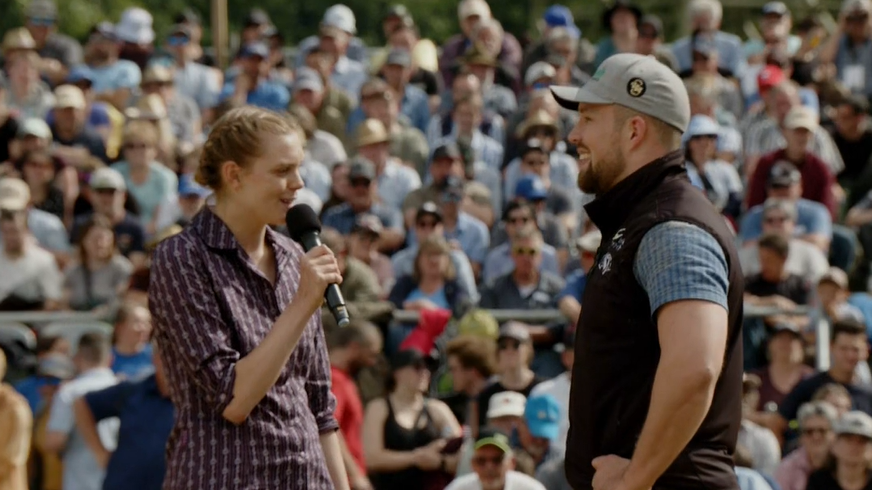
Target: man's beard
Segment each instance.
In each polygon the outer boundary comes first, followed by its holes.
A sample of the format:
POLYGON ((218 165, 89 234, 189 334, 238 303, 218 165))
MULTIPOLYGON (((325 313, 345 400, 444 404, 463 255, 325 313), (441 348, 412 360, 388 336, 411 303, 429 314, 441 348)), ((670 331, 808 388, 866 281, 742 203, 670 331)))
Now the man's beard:
POLYGON ((596 160, 592 159, 586 171, 578 174, 578 186, 584 193, 595 195, 600 195, 606 192, 614 186, 619 176, 624 172, 626 165, 621 151, 617 144, 617 140, 614 139, 609 147, 614 149, 606 155, 596 160))

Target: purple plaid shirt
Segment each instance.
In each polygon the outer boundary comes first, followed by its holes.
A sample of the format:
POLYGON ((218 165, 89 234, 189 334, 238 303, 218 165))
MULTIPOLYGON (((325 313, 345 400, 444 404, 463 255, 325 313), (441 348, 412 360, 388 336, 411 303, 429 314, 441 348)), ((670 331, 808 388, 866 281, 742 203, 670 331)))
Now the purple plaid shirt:
POLYGON ((167 469, 163 490, 333 489, 318 436, 339 427, 334 417, 335 399, 330 392, 330 369, 319 312, 311 318, 300 340, 278 380, 239 427, 223 419, 222 412, 232 399, 236 362, 251 351, 262 341, 299 286, 299 261, 304 251, 295 242, 269 229, 265 240, 274 249, 278 268, 275 288, 248 258, 227 226, 210 209, 204 209, 183 232, 163 242, 156 250, 152 266, 149 300, 155 327, 155 336, 172 391, 172 400, 176 408, 175 423, 167 447, 167 469))

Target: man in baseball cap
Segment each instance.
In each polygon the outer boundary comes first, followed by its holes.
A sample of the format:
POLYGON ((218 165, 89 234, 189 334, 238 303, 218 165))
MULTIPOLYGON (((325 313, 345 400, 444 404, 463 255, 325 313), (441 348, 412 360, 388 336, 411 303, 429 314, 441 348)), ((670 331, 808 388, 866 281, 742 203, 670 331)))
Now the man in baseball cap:
POLYGON ((695 487, 725 490, 738 488, 732 458, 741 422, 742 350, 743 277, 731 232, 722 216, 688 180, 680 140, 691 118, 689 96, 678 74, 652 57, 622 52, 606 59, 583 87, 551 86, 551 91, 562 108, 578 111, 580 118, 567 139, 577 147, 580 189, 597 197, 584 207, 592 223, 602 232, 602 243, 589 275, 580 313, 576 355, 572 371, 570 427, 566 451, 566 475, 572 488, 672 488, 695 487))

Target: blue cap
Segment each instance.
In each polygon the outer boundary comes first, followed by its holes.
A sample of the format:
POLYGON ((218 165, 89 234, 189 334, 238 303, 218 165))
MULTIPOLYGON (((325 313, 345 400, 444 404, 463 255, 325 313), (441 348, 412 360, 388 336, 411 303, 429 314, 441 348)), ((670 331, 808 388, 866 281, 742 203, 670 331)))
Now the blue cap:
POLYGON ((198 196, 196 197, 204 198, 211 194, 211 191, 195 182, 193 175, 189 174, 183 174, 179 179, 178 193, 180 197, 189 196, 198 196))
POLYGON ((258 56, 264 59, 269 58, 269 49, 266 44, 259 42, 255 42, 247 44, 243 47, 240 53, 240 58, 246 58, 254 56, 258 56))
POLYGON ((515 191, 516 196, 526 200, 531 201, 546 199, 548 195, 548 192, 541 178, 535 175, 525 175, 517 183, 515 191))
POLYGON ((551 395, 545 394, 543 395, 533 396, 528 398, 526 403, 524 417, 530 433, 535 437, 544 438, 553 441, 557 439, 560 431, 560 421, 561 415, 559 402, 551 395))
POLYGON ((563 27, 567 29, 574 38, 578 39, 581 33, 574 21, 574 16, 568 7, 561 5, 552 5, 543 13, 543 19, 547 26, 552 27, 563 27))
POLYGON ((704 115, 696 115, 691 118, 686 134, 688 138, 691 138, 699 136, 718 136, 721 130, 720 125, 713 119, 704 115))
POLYGON ((65 80, 65 82, 69 84, 73 84, 77 83, 81 81, 88 81, 93 83, 94 79, 94 75, 92 70, 88 66, 84 65, 79 65, 72 68, 69 72, 65 80))

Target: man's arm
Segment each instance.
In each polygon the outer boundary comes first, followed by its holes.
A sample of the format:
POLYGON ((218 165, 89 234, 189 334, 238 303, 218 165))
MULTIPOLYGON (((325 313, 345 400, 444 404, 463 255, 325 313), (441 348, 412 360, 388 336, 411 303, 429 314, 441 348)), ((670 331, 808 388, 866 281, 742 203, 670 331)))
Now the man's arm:
POLYGON ((344 461, 341 446, 337 429, 320 435, 320 442, 325 458, 327 468, 336 490, 348 490, 350 489, 344 461))
POLYGON ((95 418, 83 396, 74 402, 74 410, 76 427, 84 440, 87 447, 94 455, 98 463, 101 467, 105 468, 111 454, 105 447, 100 439, 95 418))
POLYGON ((366 474, 361 472, 348 447, 343 436, 340 431, 336 431, 337 437, 339 444, 343 463, 353 490, 363 490, 372 488, 366 474))
POLYGON ((26 463, 29 455, 33 422, 31 413, 27 404, 22 398, 20 402, 13 399, 10 404, 8 400, 3 400, 8 408, 4 419, 0 421, 0 484, 7 482, 2 475, 12 474, 12 470, 17 467, 23 467, 26 463))

